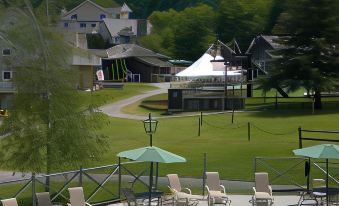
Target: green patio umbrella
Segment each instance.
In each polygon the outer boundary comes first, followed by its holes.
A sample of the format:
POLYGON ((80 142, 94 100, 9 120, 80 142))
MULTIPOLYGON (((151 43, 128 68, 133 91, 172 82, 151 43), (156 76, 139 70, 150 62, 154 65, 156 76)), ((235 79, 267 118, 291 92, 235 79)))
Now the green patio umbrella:
POLYGON ((180 156, 154 146, 147 146, 149 147, 145 147, 131 150, 125 151, 118 153, 117 157, 122 157, 130 159, 137 161, 152 162, 167 163, 186 162, 186 159, 180 156))
POLYGON ((326 196, 327 206, 329 202, 328 195, 328 160, 331 159, 339 159, 339 147, 338 145, 330 144, 322 144, 314 146, 299 149, 293 150, 294 154, 297 155, 309 157, 319 159, 326 159, 326 196))
POLYGON ((186 162, 186 159, 180 156, 154 146, 147 146, 149 147, 145 147, 126 151, 121 152, 116 155, 120 157, 131 159, 136 161, 151 162, 150 170, 149 189, 149 205, 151 201, 151 195, 153 180, 153 162, 162 163, 175 163, 186 162))

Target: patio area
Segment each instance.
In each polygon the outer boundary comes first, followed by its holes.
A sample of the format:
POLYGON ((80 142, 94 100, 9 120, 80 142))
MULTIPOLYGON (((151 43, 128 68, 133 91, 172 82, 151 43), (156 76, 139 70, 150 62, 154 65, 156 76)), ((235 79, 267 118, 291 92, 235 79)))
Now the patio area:
MULTIPOLYGON (((291 195, 287 196, 284 195, 280 196, 274 196, 274 200, 275 198, 273 205, 276 206, 297 206, 299 201, 300 197, 295 195, 291 195)), ((252 198, 252 196, 250 195, 229 195, 231 201, 231 206, 252 206, 252 204, 250 201, 252 198)), ((206 196, 204 199, 202 195, 201 197, 202 199, 201 201, 200 199, 197 206, 208 206, 206 196)), ((128 205, 127 202, 123 202, 121 203, 111 204, 108 206, 126 206, 128 205)), ((169 204, 162 204, 165 205, 172 205, 168 203, 169 204)), ((261 205, 264 206, 265 204, 261 205)))

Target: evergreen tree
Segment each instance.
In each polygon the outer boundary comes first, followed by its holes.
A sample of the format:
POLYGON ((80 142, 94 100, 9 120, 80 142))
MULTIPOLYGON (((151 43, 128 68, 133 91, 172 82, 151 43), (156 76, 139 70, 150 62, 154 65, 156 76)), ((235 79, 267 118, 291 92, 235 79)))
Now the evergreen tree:
POLYGON ((279 42, 285 45, 284 49, 279 50, 275 53, 276 57, 274 62, 273 69, 266 78, 261 80, 262 85, 265 90, 279 86, 292 91, 302 87, 314 92, 315 104, 316 109, 322 109, 321 98, 321 92, 334 90, 335 83, 337 84, 339 75, 338 58, 338 40, 339 36, 338 29, 338 24, 339 20, 338 16, 339 12, 338 8, 339 4, 337 0, 301 0, 297 2, 290 0, 287 3, 287 11, 282 13, 274 30, 275 34, 287 35, 290 37, 285 41, 279 42))
POLYGON ((201 5, 192 8, 188 8, 181 12, 174 29, 173 52, 175 54, 175 58, 181 58, 183 57, 188 60, 194 60, 198 59, 215 40, 215 14, 212 8, 206 5, 201 5))
POLYGON ((268 11, 272 1, 260 0, 245 1, 243 0, 219 0, 219 3, 217 11, 217 29, 216 31, 220 40, 224 42, 229 42, 235 38, 238 41, 239 45, 242 49, 246 49, 253 38, 255 36, 263 33, 268 17, 268 11))
POLYGON ((16 86, 16 92, 13 97, 11 104, 9 117, 5 119, 2 129, 11 135, 1 140, 2 144, 0 159, 3 166, 21 171, 44 172, 49 172, 69 168, 76 168, 90 161, 94 157, 99 157, 99 146, 101 153, 105 147, 105 138, 99 132, 101 121, 101 115, 97 113, 91 113, 83 104, 75 88, 77 75, 70 66, 70 50, 60 35, 46 26, 42 25, 36 17, 29 2, 25 0, 22 5, 5 8, 1 20, 0 32, 13 44, 13 51, 8 64, 14 71, 13 82, 16 86))

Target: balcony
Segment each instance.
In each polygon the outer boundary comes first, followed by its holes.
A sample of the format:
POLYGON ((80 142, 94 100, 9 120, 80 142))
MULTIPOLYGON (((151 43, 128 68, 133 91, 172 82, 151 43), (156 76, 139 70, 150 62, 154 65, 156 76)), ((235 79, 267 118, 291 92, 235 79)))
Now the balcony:
POLYGON ((0 82, 0 93, 10 93, 15 92, 15 87, 13 82, 0 82))

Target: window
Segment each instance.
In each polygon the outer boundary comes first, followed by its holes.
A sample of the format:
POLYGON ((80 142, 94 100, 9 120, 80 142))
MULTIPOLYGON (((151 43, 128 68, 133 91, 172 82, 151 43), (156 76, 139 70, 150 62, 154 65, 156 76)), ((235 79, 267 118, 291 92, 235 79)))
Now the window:
POLYGON ((71 16, 71 20, 77 20, 77 14, 75 14, 71 16))
POLYGON ((12 78, 12 71, 3 71, 2 74, 2 79, 5 81, 11 80, 12 78))
POLYGON ((70 27, 69 26, 69 25, 66 21, 64 24, 65 29, 66 28, 70 27))
POLYGON ((96 24, 91 24, 91 27, 94 27, 92 28, 96 27, 96 24))
POLYGON ((2 52, 3 57, 4 56, 8 56, 11 55, 11 50, 9 49, 3 49, 2 52))
POLYGON ((80 28, 86 28, 86 23, 80 23, 80 28))
POLYGON ((178 93, 176 91, 172 93, 172 97, 175 98, 179 97, 178 96, 178 93))
POLYGON ((102 20, 106 18, 106 15, 105 14, 101 14, 100 17, 101 21, 102 20))

